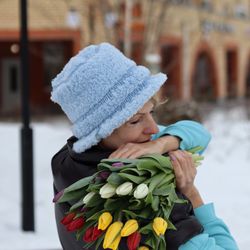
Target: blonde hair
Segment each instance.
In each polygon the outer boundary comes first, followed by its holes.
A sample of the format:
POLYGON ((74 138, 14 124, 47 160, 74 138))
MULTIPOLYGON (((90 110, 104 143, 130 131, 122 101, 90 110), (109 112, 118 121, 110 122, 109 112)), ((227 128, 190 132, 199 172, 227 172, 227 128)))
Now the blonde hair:
POLYGON ((164 95, 162 89, 161 89, 152 97, 151 97, 150 101, 153 103, 156 108, 163 104, 167 103, 169 99, 164 95))

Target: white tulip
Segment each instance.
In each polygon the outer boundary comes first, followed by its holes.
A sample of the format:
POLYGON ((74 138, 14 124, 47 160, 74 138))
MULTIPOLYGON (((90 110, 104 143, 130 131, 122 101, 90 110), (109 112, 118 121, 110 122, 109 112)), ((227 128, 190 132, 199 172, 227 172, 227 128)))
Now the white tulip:
POLYGON ((116 193, 115 190, 116 192, 116 187, 108 183, 107 183, 100 189, 99 194, 100 194, 102 198, 106 199, 111 197, 116 193))
POLYGON ((91 192, 87 194, 83 199, 83 203, 86 204, 90 201, 95 194, 95 192, 91 192))
POLYGON ((134 197, 137 199, 141 199, 146 197, 149 192, 148 186, 146 184, 142 183, 143 184, 138 185, 135 190, 134 193, 134 197))
POLYGON ((126 182, 117 187, 116 192, 117 196, 118 195, 124 196, 127 195, 131 192, 133 188, 133 184, 130 182, 126 182))

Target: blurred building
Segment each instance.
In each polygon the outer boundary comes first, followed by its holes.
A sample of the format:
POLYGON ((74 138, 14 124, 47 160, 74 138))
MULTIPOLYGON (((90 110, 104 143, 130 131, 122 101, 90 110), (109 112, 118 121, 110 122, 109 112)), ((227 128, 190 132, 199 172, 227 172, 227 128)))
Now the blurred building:
MULTIPOLYGON (((221 100, 228 98, 242 98, 250 95, 250 0, 170 0, 166 1, 150 0, 45 0, 40 1, 30 0, 28 8, 29 18, 31 98, 32 111, 51 111, 55 105, 51 105, 49 98, 51 89, 50 82, 68 60, 72 56, 81 48, 89 44, 110 41, 122 49, 126 46, 124 39, 128 40, 124 28, 127 24, 125 17, 128 12, 128 1, 132 2, 130 26, 131 56, 139 63, 147 64, 155 69, 162 70, 168 74, 168 81, 164 88, 167 95, 174 99, 206 101, 221 100)), ((0 114, 18 113, 20 108, 19 55, 19 0, 1 0, 0 6, 0 114)))

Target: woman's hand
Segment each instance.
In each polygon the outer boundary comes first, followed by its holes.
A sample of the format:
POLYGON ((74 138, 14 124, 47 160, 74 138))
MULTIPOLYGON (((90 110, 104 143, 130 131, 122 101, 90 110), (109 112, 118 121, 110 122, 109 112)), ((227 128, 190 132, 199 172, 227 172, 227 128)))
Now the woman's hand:
POLYGON ((162 154, 161 150, 159 147, 157 142, 155 141, 148 141, 150 142, 138 143, 127 143, 122 145, 109 156, 109 158, 121 158, 134 159, 140 157, 140 156, 152 153, 157 153, 162 154))
POLYGON ((170 159, 171 159, 174 170, 174 171, 176 178, 176 185, 180 192, 186 196, 191 202, 194 208, 201 206, 203 203, 202 199, 197 189, 194 184, 194 182, 197 172, 196 167, 192 158, 191 154, 185 151, 179 150, 175 151, 169 152, 170 159))
POLYGON ((146 154, 151 154, 155 153, 159 154, 163 154, 170 151, 171 150, 175 150, 179 148, 179 140, 177 137, 173 136, 164 136, 155 140, 142 143, 127 143, 122 145, 109 156, 109 158, 125 158, 134 159, 146 154))

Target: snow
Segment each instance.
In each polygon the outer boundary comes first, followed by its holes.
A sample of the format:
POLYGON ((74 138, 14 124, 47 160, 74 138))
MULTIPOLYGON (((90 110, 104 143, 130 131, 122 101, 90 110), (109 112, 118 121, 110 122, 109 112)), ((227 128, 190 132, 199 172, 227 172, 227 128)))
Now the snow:
MULTIPOLYGON (((52 183, 52 176, 50 166, 50 161, 52 156, 65 142, 70 135, 70 131, 68 122, 62 118, 55 120, 49 120, 32 123, 34 138, 34 166, 35 188, 35 232, 23 232, 21 229, 21 209, 20 156, 20 143, 19 139, 21 124, 13 122, 0 122, 0 136, 3 143, 0 152, 1 165, 0 190, 1 199, 0 214, 0 250, 20 250, 43 249, 60 249, 60 244, 58 240, 54 218, 54 214, 52 200, 53 196, 52 183)), ((249 213, 250 201, 250 183, 249 179, 250 175, 250 167, 248 160, 250 153, 250 122, 247 118, 246 110, 236 106, 228 110, 217 108, 207 114, 204 124, 212 134, 212 140, 208 148, 205 153, 205 159, 202 166, 199 167, 197 179, 196 183, 202 194, 205 202, 214 202, 218 216, 224 220, 230 229, 236 240, 241 250, 248 250, 250 247, 250 239, 248 232, 250 225, 249 213)))

